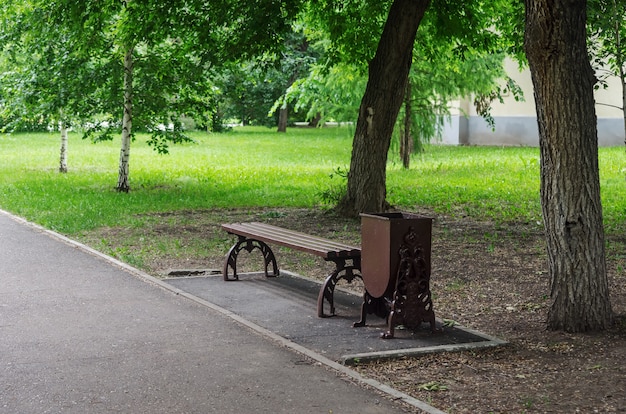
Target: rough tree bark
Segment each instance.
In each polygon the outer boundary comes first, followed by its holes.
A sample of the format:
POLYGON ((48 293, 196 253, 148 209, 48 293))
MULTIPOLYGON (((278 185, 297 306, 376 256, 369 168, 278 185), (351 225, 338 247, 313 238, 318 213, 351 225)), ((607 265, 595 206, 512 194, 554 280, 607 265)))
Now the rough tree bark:
POLYGON ((128 47, 124 57, 124 109, 122 127, 122 137, 119 166, 119 171, 118 182, 115 189, 119 192, 130 192, 129 177, 129 161, 132 127, 132 110, 133 80, 133 47, 128 47))
POLYGON ((413 149, 413 142, 411 134, 411 127, 412 107, 411 103, 412 95, 412 86, 410 80, 407 83, 404 101, 404 110, 403 129, 400 134, 400 155, 404 169, 410 169, 410 160, 413 149))
POLYGON ((525 47, 533 82, 540 138, 541 166, 541 198, 547 245, 552 304, 548 316, 548 329, 575 332, 605 329, 611 325, 613 316, 609 298, 600 194, 596 118, 593 93, 595 77, 587 57, 586 42, 586 0, 526 0, 526 18, 525 47))
POLYGON ((429 4, 429 0, 393 0, 374 58, 369 65, 369 76, 365 92, 361 102, 355 133, 346 194, 337 205, 337 211, 342 215, 355 216, 362 212, 380 212, 389 208, 386 199, 386 170, 387 156, 394 125, 402 103, 412 59, 412 54, 416 33, 422 18, 429 4))

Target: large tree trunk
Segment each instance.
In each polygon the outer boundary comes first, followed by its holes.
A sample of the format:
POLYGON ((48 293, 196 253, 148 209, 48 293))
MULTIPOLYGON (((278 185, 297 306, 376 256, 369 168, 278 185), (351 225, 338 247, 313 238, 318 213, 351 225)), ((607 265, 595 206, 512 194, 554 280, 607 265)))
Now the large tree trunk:
POLYGON ((379 212, 387 209, 386 194, 386 163, 391 137, 396 119, 402 103, 411 62, 416 33, 422 18, 429 4, 429 0, 394 0, 388 15, 375 56, 369 65, 369 78, 361 103, 354 137, 350 169, 348 176, 347 192, 336 208, 342 215, 355 216, 362 212, 379 212))
POLYGON ((124 59, 124 109, 122 127, 122 139, 119 164, 119 171, 118 182, 116 188, 118 192, 130 192, 129 177, 129 159, 131 139, 132 129, 132 114, 133 74, 133 47, 129 47, 126 52, 124 59))
POLYGON ((60 152, 59 173, 68 173, 67 157, 68 137, 67 130, 67 126, 63 115, 63 111, 60 111, 60 119, 59 123, 60 133, 61 139, 60 152))
POLYGON ((593 93, 595 77, 587 57, 586 42, 586 0, 526 0, 526 24, 525 47, 533 80, 540 139, 541 165, 541 200, 546 233, 552 303, 548 317, 548 329, 574 332, 603 329, 611 326, 612 316, 608 289, 599 180, 596 118, 593 93))

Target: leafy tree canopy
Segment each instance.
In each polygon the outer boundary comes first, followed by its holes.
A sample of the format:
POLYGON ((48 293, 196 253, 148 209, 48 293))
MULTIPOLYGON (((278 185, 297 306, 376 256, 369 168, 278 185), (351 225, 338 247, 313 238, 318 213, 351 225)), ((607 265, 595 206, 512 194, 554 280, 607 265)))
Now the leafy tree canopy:
MULTIPOLYGON (((412 93, 416 145, 433 137, 441 130, 443 120, 449 115, 449 105, 451 101, 473 94, 478 96, 479 111, 494 126, 489 110, 492 100, 500 98, 504 89, 513 89, 521 99, 521 92, 505 74, 502 64, 506 53, 519 53, 516 48, 521 42, 518 34, 511 32, 514 27, 523 26, 522 7, 507 1, 458 3, 445 0, 434 0, 424 18, 417 33, 410 78, 412 93)), ((325 1, 309 3, 302 17, 310 40, 323 47, 324 53, 307 78, 296 81, 277 105, 282 105, 284 100, 296 102, 296 108, 309 107, 308 118, 320 113, 325 117, 354 121, 365 85, 368 62, 372 59, 391 2, 346 2, 325 1)))
POLYGON ((10 104, 13 113, 30 114, 35 118, 46 120, 60 108, 88 127, 87 135, 94 139, 110 139, 119 128, 121 116, 123 57, 130 48, 134 52, 134 101, 133 118, 134 130, 150 131, 152 138, 150 142, 161 152, 167 152, 167 142, 176 142, 185 139, 179 120, 181 114, 191 114, 206 122, 212 113, 207 106, 215 89, 208 79, 209 70, 230 62, 283 48, 285 34, 290 28, 290 19, 298 10, 300 1, 185 1, 155 2, 147 0, 57 1, 24 0, 4 7, 2 18, 3 36, 12 42, 5 42, 5 50, 15 51, 11 66, 14 70, 4 79, 5 85, 19 89, 19 99, 10 104), (31 101, 37 95, 37 104, 31 101))

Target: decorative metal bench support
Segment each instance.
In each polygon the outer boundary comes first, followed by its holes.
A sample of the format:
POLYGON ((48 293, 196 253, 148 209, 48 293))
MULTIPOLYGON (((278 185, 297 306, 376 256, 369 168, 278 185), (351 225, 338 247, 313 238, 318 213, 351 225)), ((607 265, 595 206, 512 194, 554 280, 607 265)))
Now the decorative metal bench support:
POLYGON ((373 314, 383 319, 387 319, 390 313, 391 304, 391 300, 385 296, 377 298, 373 297, 365 290, 363 297, 363 302, 361 306, 361 319, 353 324, 353 327, 362 327, 366 326, 366 319, 368 314, 373 314))
POLYGON ((360 258, 347 259, 337 257, 339 258, 328 258, 327 261, 334 261, 336 268, 326 279, 320 290, 317 303, 318 317, 335 316, 334 295, 335 287, 340 280, 343 279, 350 283, 357 277, 361 279, 360 268, 360 258), (324 299, 328 302, 330 311, 329 315, 324 314, 324 299))
POLYGON ((273 252, 269 246, 265 242, 245 237, 239 235, 236 243, 229 251, 226 256, 223 271, 223 277, 225 281, 239 280, 237 272, 237 257, 242 250, 246 250, 249 253, 256 249, 261 251, 264 261, 264 271, 266 277, 275 277, 279 275, 279 269, 273 252), (232 269, 233 279, 229 277, 229 269, 232 269), (270 275, 269 270, 270 265, 272 268, 272 272, 270 275))

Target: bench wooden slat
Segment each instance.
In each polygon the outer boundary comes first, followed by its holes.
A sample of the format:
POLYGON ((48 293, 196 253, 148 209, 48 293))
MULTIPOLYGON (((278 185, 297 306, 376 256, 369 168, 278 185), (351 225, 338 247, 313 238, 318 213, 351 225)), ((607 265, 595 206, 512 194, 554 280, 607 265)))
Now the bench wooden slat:
POLYGON ((230 228, 226 228, 226 230, 232 233, 249 238, 259 240, 268 243, 281 245, 298 250, 305 251, 325 258, 332 249, 327 246, 316 244, 310 241, 306 244, 303 237, 299 237, 293 234, 289 234, 272 232, 267 229, 260 230, 249 226, 231 226, 230 228))
POLYGON ((254 238, 267 242, 285 245, 285 246, 310 252, 323 257, 327 257, 331 253, 337 253, 346 252, 345 255, 357 255, 361 252, 359 248, 354 247, 298 232, 260 223, 235 223, 237 224, 225 225, 222 227, 229 232, 247 237, 254 238))
POLYGON ((360 250, 359 248, 336 242, 326 239, 320 237, 314 236, 291 230, 287 230, 282 228, 262 223, 253 223, 255 228, 259 228, 263 233, 260 234, 267 234, 272 237, 283 239, 291 243, 302 243, 302 244, 319 246, 324 250, 344 250, 348 251, 355 250, 360 250))
POLYGON ((350 246, 297 232, 259 223, 238 223, 236 224, 223 226, 228 230, 229 229, 236 233, 246 233, 244 235, 252 235, 260 237, 266 237, 277 242, 285 242, 290 244, 294 244, 306 246, 318 246, 324 250, 328 249, 343 250, 353 250, 350 246))
POLYGON ((319 237, 262 223, 254 222, 249 223, 235 223, 222 225, 223 229, 230 233, 262 241, 268 243, 274 243, 320 256, 326 259, 331 259, 335 257, 360 257, 360 248, 336 242, 319 237))

